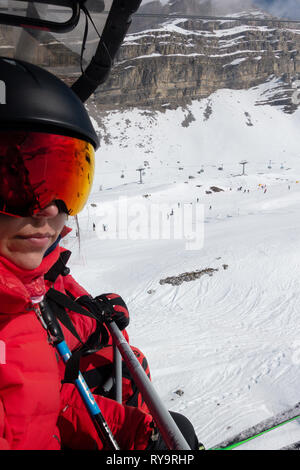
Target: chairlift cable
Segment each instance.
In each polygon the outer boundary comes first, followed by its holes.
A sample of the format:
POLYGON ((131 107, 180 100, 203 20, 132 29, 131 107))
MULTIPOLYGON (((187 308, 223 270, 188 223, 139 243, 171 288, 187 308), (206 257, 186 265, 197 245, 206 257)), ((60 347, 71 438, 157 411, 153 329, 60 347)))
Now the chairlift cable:
POLYGON ((289 23, 299 23, 300 19, 296 20, 288 19, 282 19, 274 17, 272 18, 242 17, 244 16, 237 17, 231 16, 213 16, 203 15, 177 14, 149 13, 134 13, 131 17, 150 18, 155 18, 178 19, 191 19, 198 20, 221 21, 229 21, 252 22, 267 22, 274 23, 272 22, 289 23))

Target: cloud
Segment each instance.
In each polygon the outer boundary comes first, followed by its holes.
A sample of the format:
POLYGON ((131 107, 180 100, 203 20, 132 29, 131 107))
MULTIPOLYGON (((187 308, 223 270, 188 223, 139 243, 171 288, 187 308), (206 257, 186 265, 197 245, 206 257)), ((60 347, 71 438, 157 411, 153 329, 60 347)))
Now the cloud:
MULTIPOLYGON (((245 10, 254 5, 270 13, 271 14, 280 18, 287 18, 291 19, 300 20, 300 0, 211 0, 212 5, 216 7, 220 7, 224 11, 228 10, 231 11, 241 11, 245 10)), ((159 0, 162 5, 165 5, 173 0, 159 0)), ((141 5, 144 5, 154 0, 143 0, 141 5)), ((198 0, 200 5, 206 0, 198 0)))
POLYGON ((281 18, 297 19, 300 20, 300 0, 253 0, 253 2, 270 13, 281 18))

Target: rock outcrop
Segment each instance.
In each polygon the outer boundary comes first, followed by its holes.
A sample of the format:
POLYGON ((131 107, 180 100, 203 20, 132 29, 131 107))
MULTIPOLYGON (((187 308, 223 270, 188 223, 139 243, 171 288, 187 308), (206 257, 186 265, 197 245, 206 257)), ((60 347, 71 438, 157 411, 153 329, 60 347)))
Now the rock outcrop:
POLYGON ((155 109, 161 109, 188 104, 191 100, 205 98, 220 88, 247 89, 267 81, 271 75, 282 79, 284 95, 280 94, 279 103, 284 99, 289 103, 292 90, 292 82, 300 76, 300 25, 275 21, 257 24, 256 21, 244 23, 239 18, 235 21, 191 20, 182 20, 178 19, 167 22, 160 29, 130 34, 121 48, 117 61, 107 82, 96 91, 95 100, 104 109, 137 106, 155 109))
MULTIPOLYGON (((197 19, 192 15, 224 15, 227 11, 221 8, 224 3, 213 0, 173 0, 162 4, 156 0, 145 5, 139 12, 149 13, 157 11, 163 16, 139 17, 135 19, 128 35, 120 49, 108 80, 100 86, 89 100, 88 105, 94 115, 94 110, 126 109, 134 106, 154 110, 163 110, 187 105, 193 100, 205 98, 220 88, 246 89, 268 81, 270 77, 278 77, 278 88, 265 95, 258 104, 262 105, 267 103, 284 106, 287 112, 292 112, 297 106, 290 100, 294 91, 293 83, 300 78, 300 23, 283 23, 263 12, 252 8, 251 0, 244 3, 251 10, 241 13, 234 13, 239 3, 237 0, 227 0, 226 5, 231 5, 231 16, 235 15, 235 20, 197 19), (165 18, 170 14, 176 16, 186 14, 185 18, 165 18), (251 18, 245 21, 240 15, 251 18)), ((70 85, 76 80, 80 73, 80 51, 82 36, 73 32, 64 44, 45 31, 34 46, 30 48, 33 61, 54 72, 70 85)), ((2 55, 12 57, 14 53, 13 38, 9 27, 1 26, 0 31, 2 55)), ((24 39, 34 41, 35 32, 31 31, 29 35, 24 39)), ((22 54, 26 48, 23 41, 19 41, 23 46, 22 54)))

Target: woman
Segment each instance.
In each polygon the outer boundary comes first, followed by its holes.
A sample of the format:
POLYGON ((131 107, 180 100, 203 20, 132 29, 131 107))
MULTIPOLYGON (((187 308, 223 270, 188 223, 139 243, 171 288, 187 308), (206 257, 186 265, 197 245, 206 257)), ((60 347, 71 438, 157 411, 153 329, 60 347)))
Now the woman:
MULTIPOLYGON (((6 102, 0 106, 0 337, 5 344, 6 363, 0 365, 0 449, 32 449, 39 450, 69 448, 74 449, 102 449, 104 445, 99 438, 79 394, 72 383, 61 383, 65 376, 65 366, 56 356, 54 348, 49 345, 47 335, 35 312, 34 306, 52 291, 59 292, 75 298, 87 298, 87 292, 77 284, 68 271, 60 272, 56 267, 64 264, 64 250, 59 247, 58 241, 68 231, 65 225, 69 214, 74 216, 84 207, 92 185, 94 168, 94 151, 98 146, 98 139, 83 105, 67 86, 51 74, 35 66, 24 62, 0 58, 0 79, 6 86, 6 102)), ((121 405, 111 399, 96 394, 96 399, 105 418, 121 449, 136 450, 155 448, 152 438, 155 433, 153 421, 146 407, 139 403, 134 406, 121 405)), ((70 311, 69 315, 76 333, 62 325, 64 336, 69 348, 73 350, 90 339, 98 328, 94 319, 70 311)), ((128 313, 123 299, 119 299, 119 307, 111 311, 123 329, 128 321, 128 313)), ((89 358, 84 358, 86 371, 98 369, 96 364, 89 358)), ((98 360, 111 360, 99 351, 98 360)), ((110 302, 111 298, 105 294, 99 301, 110 302)))

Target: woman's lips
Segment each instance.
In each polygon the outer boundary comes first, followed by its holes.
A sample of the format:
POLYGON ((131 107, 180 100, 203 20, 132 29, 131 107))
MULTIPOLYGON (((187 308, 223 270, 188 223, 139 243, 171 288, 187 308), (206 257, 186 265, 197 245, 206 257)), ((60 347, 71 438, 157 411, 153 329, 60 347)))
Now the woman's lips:
POLYGON ((52 235, 47 233, 48 234, 44 234, 36 233, 37 234, 33 234, 22 236, 18 236, 17 238, 22 240, 35 247, 40 247, 42 248, 48 245, 52 239, 52 235))

